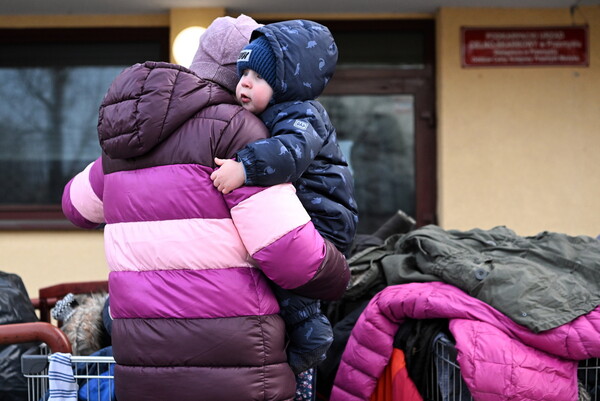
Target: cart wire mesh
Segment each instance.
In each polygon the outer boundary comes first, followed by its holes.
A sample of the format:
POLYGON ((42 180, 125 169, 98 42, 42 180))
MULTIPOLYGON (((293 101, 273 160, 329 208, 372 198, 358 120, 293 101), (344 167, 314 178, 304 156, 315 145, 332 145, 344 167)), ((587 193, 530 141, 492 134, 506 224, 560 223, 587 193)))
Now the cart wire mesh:
POLYGON ((427 380, 426 394, 424 394, 425 401, 471 401, 473 400, 469 391, 461 376, 460 368, 456 360, 456 350, 452 342, 445 336, 438 336, 433 343, 432 357, 433 361, 428 372, 426 372, 427 380))
MULTIPOLYGON (((114 393, 114 358, 110 356, 71 356, 71 362, 73 370, 73 376, 77 384, 77 400, 100 401, 108 401, 115 400, 114 393)), ((24 354, 21 359, 22 371, 27 380, 28 396, 28 401, 38 401, 47 399, 49 392, 49 376, 50 354, 43 343, 40 348, 24 354)))
MULTIPOLYGON (((429 370, 425 373, 427 385, 424 396, 424 401, 474 401, 461 375, 460 368, 456 360, 457 352, 452 341, 445 336, 440 336, 433 341, 432 358, 433 360, 429 370)), ((578 401, 600 401, 600 358, 592 358, 586 360, 580 361, 578 368, 579 396, 578 401)))

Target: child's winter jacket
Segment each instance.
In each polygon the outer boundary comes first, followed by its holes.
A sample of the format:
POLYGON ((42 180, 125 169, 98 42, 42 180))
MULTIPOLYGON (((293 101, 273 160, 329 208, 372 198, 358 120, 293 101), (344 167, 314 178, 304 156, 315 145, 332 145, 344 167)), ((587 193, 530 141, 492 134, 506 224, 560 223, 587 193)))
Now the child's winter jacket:
POLYGON ((238 153, 238 158, 244 165, 246 172, 246 185, 257 185, 266 186, 288 182, 293 183, 302 202, 320 233, 347 254, 354 238, 358 221, 358 208, 354 198, 354 187, 353 178, 347 162, 338 145, 335 129, 321 103, 315 100, 322 92, 334 72, 338 55, 337 47, 329 30, 324 26, 313 21, 293 20, 266 25, 253 31, 253 35, 265 35, 275 55, 276 63, 276 85, 273 97, 275 103, 259 116, 267 126, 272 136, 269 140, 252 143, 238 153))

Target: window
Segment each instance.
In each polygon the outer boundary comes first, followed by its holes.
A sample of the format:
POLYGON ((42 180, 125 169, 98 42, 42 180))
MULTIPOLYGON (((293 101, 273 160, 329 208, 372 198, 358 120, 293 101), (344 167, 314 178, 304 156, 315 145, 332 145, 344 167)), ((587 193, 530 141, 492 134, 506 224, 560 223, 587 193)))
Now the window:
POLYGON ((43 29, 35 30, 0 29, 0 172, 0 228, 49 228, 70 227, 62 215, 60 204, 63 187, 71 177, 100 155, 96 129, 99 105, 113 79, 125 68, 135 63, 150 60, 159 61, 168 59, 168 28, 138 28, 112 29, 43 29))
POLYGON ((323 21, 332 31, 339 49, 339 59, 335 74, 319 100, 323 103, 336 129, 338 139, 353 170, 356 200, 359 208, 358 234, 371 234, 400 209, 415 218, 419 226, 436 223, 436 162, 434 80, 434 25, 432 20, 379 20, 375 21, 323 21))
POLYGON ((355 198, 359 207, 359 223, 358 232, 363 234, 372 233, 399 209, 410 215, 415 216, 414 127, 414 96, 410 95, 396 94, 323 96, 319 99, 328 111, 336 130, 338 141, 352 170, 355 184, 355 198))

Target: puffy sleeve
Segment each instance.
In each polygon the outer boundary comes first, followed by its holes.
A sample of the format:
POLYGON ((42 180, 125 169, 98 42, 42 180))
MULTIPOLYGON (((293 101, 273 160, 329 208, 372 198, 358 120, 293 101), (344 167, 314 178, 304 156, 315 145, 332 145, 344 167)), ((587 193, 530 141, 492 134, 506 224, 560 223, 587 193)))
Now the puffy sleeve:
POLYGON ((268 187, 243 187, 226 195, 225 198, 230 208, 233 221, 248 252, 268 278, 281 287, 308 297, 326 300, 335 300, 343 295, 350 277, 349 268, 345 257, 328 241, 319 234, 296 195, 294 187, 289 183, 268 187))
POLYGON ((305 171, 322 149, 327 131, 317 109, 308 102, 290 106, 279 114, 272 124, 271 137, 250 144, 238 152, 238 160, 243 163, 246 174, 246 185, 252 185, 267 186, 296 181, 305 171))
POLYGON ((75 225, 82 228, 95 228, 104 222, 104 214, 102 197, 104 182, 104 177, 101 159, 99 158, 91 163, 81 172, 68 182, 64 189, 62 199, 62 209, 65 216, 75 225))

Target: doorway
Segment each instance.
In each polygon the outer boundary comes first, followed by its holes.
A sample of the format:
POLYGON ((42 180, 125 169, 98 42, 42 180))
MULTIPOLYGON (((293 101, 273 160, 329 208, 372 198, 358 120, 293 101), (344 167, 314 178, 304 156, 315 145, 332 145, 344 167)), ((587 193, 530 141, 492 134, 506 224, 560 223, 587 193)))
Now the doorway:
POLYGON ((430 20, 384 20, 380 21, 319 21, 330 28, 338 46, 340 55, 335 75, 320 98, 336 128, 338 139, 353 171, 355 182, 355 194, 359 209, 359 234, 371 234, 399 209, 415 218, 418 226, 437 223, 436 209, 437 197, 434 66, 434 23, 430 20))

